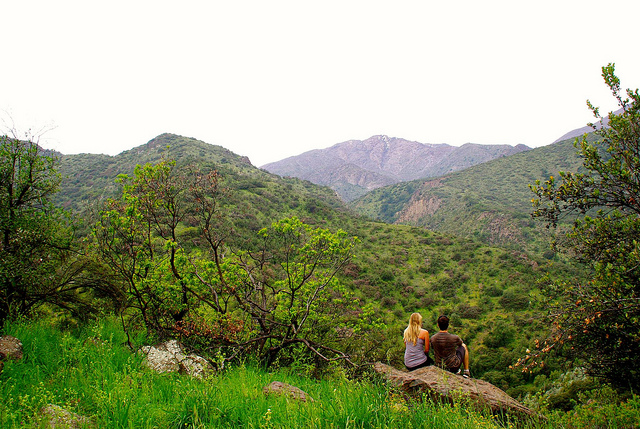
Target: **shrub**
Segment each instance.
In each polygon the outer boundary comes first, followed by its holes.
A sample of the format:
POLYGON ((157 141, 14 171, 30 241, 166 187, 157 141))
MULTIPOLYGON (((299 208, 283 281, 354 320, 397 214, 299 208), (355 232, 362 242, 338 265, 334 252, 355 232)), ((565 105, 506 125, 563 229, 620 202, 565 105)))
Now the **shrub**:
POLYGON ((491 297, 501 297, 503 294, 503 290, 499 288, 499 287, 495 285, 487 286, 484 290, 487 295, 491 297))
POLYGON ((387 308, 391 308, 396 305, 397 301, 396 298, 388 296, 384 296, 381 302, 382 306, 387 308))
POLYGON ((513 289, 508 289, 504 291, 504 292, 498 302, 502 306, 506 309, 515 310, 521 310, 526 308, 529 306, 530 300, 529 296, 521 292, 514 291, 513 289))
POLYGON ((380 278, 382 281, 389 282, 393 280, 394 280, 395 277, 393 272, 388 270, 386 271, 385 271, 380 274, 380 278))
POLYGON ((430 308, 438 304, 439 300, 436 295, 432 294, 426 294, 428 295, 424 295, 420 301, 420 303, 423 308, 430 308))
POLYGON ((587 393, 578 394, 581 403, 568 412, 562 411, 554 415, 558 425, 568 429, 587 428, 637 428, 640 420, 640 396, 634 395, 629 399, 622 401, 618 396, 611 388, 604 386, 603 388, 587 393))
POLYGON ((477 319, 482 313, 482 309, 477 306, 472 306, 466 303, 461 303, 458 307, 456 311, 460 316, 461 318, 472 319, 477 319))
POLYGON ((515 336, 515 332, 512 326, 503 321, 499 321, 492 329, 490 333, 486 336, 484 340, 484 344, 488 347, 493 348, 505 347, 509 345, 513 340, 515 336))

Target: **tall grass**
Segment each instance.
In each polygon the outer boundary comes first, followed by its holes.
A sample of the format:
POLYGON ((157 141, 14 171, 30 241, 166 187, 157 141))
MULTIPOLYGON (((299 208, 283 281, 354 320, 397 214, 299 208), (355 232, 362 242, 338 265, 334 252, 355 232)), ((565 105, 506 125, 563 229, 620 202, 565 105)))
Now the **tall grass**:
POLYGON ((7 326, 4 332, 22 339, 25 357, 20 362, 7 362, 0 378, 0 425, 3 429, 39 427, 39 410, 50 402, 90 419, 88 426, 100 428, 287 428, 492 428, 509 426, 509 422, 497 421, 488 414, 473 412, 459 403, 454 407, 428 402, 408 401, 399 393, 378 382, 354 382, 341 378, 330 380, 317 380, 297 375, 288 370, 266 371, 248 363, 233 366, 204 380, 200 380, 177 374, 157 374, 144 366, 140 355, 131 352, 125 345, 125 337, 115 321, 105 320, 72 332, 62 331, 44 322, 28 324, 18 323, 7 326), (301 402, 284 397, 264 394, 261 388, 273 381, 281 381, 295 385, 309 394, 315 401, 301 402))

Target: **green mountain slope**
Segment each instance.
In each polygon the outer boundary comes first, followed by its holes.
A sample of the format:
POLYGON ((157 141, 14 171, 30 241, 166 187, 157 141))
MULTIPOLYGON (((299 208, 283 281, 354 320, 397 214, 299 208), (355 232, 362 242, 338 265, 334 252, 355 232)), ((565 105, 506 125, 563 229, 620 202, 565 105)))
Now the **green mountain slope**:
POLYGON ((248 158, 239 156, 220 146, 213 145, 194 139, 171 134, 163 134, 140 146, 114 156, 87 154, 61 156, 60 172, 64 178, 56 202, 63 207, 85 215, 92 212, 102 200, 115 196, 118 190, 115 180, 119 174, 132 175, 136 165, 155 163, 164 158, 175 159, 178 166, 196 164, 206 170, 217 170, 223 176, 223 186, 231 190, 231 197, 236 208, 236 226, 245 233, 258 230, 283 217, 295 215, 305 219, 310 223, 330 222, 341 212, 347 211, 332 189, 317 186, 305 181, 294 179, 284 179, 256 168, 249 162, 248 158))
POLYGON ((527 186, 538 180, 543 181, 563 170, 576 171, 581 165, 572 139, 497 159, 457 172, 433 179, 413 181, 377 189, 350 204, 351 208, 360 214, 386 222, 413 225, 464 237, 472 237, 488 243, 520 247, 526 244, 539 251, 547 246, 541 240, 545 228, 530 219, 532 193, 527 186))

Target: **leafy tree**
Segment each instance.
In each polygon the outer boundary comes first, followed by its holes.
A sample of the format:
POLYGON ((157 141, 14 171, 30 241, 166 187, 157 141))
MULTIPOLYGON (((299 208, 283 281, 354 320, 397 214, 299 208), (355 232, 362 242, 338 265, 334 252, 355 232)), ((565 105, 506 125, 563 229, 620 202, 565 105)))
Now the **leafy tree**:
POLYGON ((56 170, 56 158, 45 154, 31 139, 26 141, 6 136, 0 137, 0 326, 7 318, 22 314, 27 314, 44 303, 51 303, 80 314, 86 313, 88 304, 79 293, 83 288, 98 284, 86 273, 90 263, 74 252, 74 233, 67 214, 53 205, 50 199, 57 190, 61 179, 56 170))
POLYGON ((609 113, 607 127, 602 127, 603 119, 596 108, 587 102, 600 124, 591 124, 600 140, 592 141, 585 136, 575 143, 583 162, 584 170, 580 172, 560 172, 560 181, 551 176, 543 185, 538 181, 531 189, 535 194, 533 216, 546 220, 549 225, 557 226, 562 219, 574 219, 572 227, 560 245, 578 260, 591 268, 590 280, 578 282, 551 282, 548 290, 560 299, 552 312, 554 332, 552 337, 539 347, 546 352, 557 348, 570 356, 583 359, 590 373, 608 379, 617 386, 637 389, 640 385, 640 374, 636 360, 640 353, 640 96, 637 90, 627 90, 625 95, 621 92, 620 83, 614 72, 614 64, 602 68, 602 76, 622 110, 619 114, 609 113))
POLYGON ((357 303, 346 291, 335 276, 349 263, 356 240, 341 230, 334 233, 322 228, 315 229, 296 218, 288 218, 277 222, 259 232, 263 245, 261 250, 254 252, 238 252, 237 257, 234 295, 240 308, 251 320, 256 333, 242 346, 257 343, 260 355, 270 364, 282 350, 301 344, 324 361, 350 358, 345 353, 330 345, 339 343, 344 336, 356 336, 359 316, 363 315, 354 307, 357 303))
POLYGON ((228 230, 221 227, 224 223, 220 214, 218 204, 223 192, 219 186, 217 172, 205 174, 193 167, 182 170, 177 168, 174 161, 164 160, 155 165, 136 166, 133 178, 123 174, 117 179, 123 189, 120 198, 108 200, 94 231, 97 251, 102 261, 122 282, 126 299, 123 307, 137 310, 148 330, 163 335, 175 328, 177 322, 183 322, 189 311, 205 305, 218 313, 225 313, 230 295, 222 293, 221 258, 220 250, 228 230), (202 263, 203 253, 194 243, 209 251, 214 265, 202 263))
POLYGON ((358 303, 336 278, 350 260, 356 240, 341 230, 333 233, 325 229, 313 228, 296 218, 285 219, 258 232, 259 247, 253 250, 233 249, 225 240, 233 232, 232 219, 227 210, 227 194, 220 184, 220 176, 215 172, 204 173, 194 167, 177 168, 174 161, 164 160, 155 165, 137 166, 133 176, 121 175, 118 180, 123 189, 120 198, 109 200, 94 231, 96 250, 104 264, 123 286, 123 322, 126 314, 141 318, 149 332, 161 336, 178 335, 198 346, 210 349, 231 346, 233 355, 243 351, 253 351, 269 365, 285 350, 304 349, 321 361, 350 360, 343 347, 346 340, 354 340, 375 322, 370 308, 355 308, 358 303))

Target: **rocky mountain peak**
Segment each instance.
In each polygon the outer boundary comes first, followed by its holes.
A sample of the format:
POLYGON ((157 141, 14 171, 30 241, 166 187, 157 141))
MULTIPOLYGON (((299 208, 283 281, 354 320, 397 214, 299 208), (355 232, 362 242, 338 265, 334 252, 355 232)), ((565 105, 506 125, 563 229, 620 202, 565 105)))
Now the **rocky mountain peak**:
POLYGON ((262 168, 274 174, 296 177, 333 188, 346 201, 350 201, 375 188, 400 182, 441 175, 506 155, 530 149, 522 144, 516 147, 505 145, 487 145, 469 144, 459 147, 443 144, 427 144, 384 135, 376 135, 364 140, 351 140, 336 144, 326 149, 310 151, 287 159, 264 165, 262 168))

